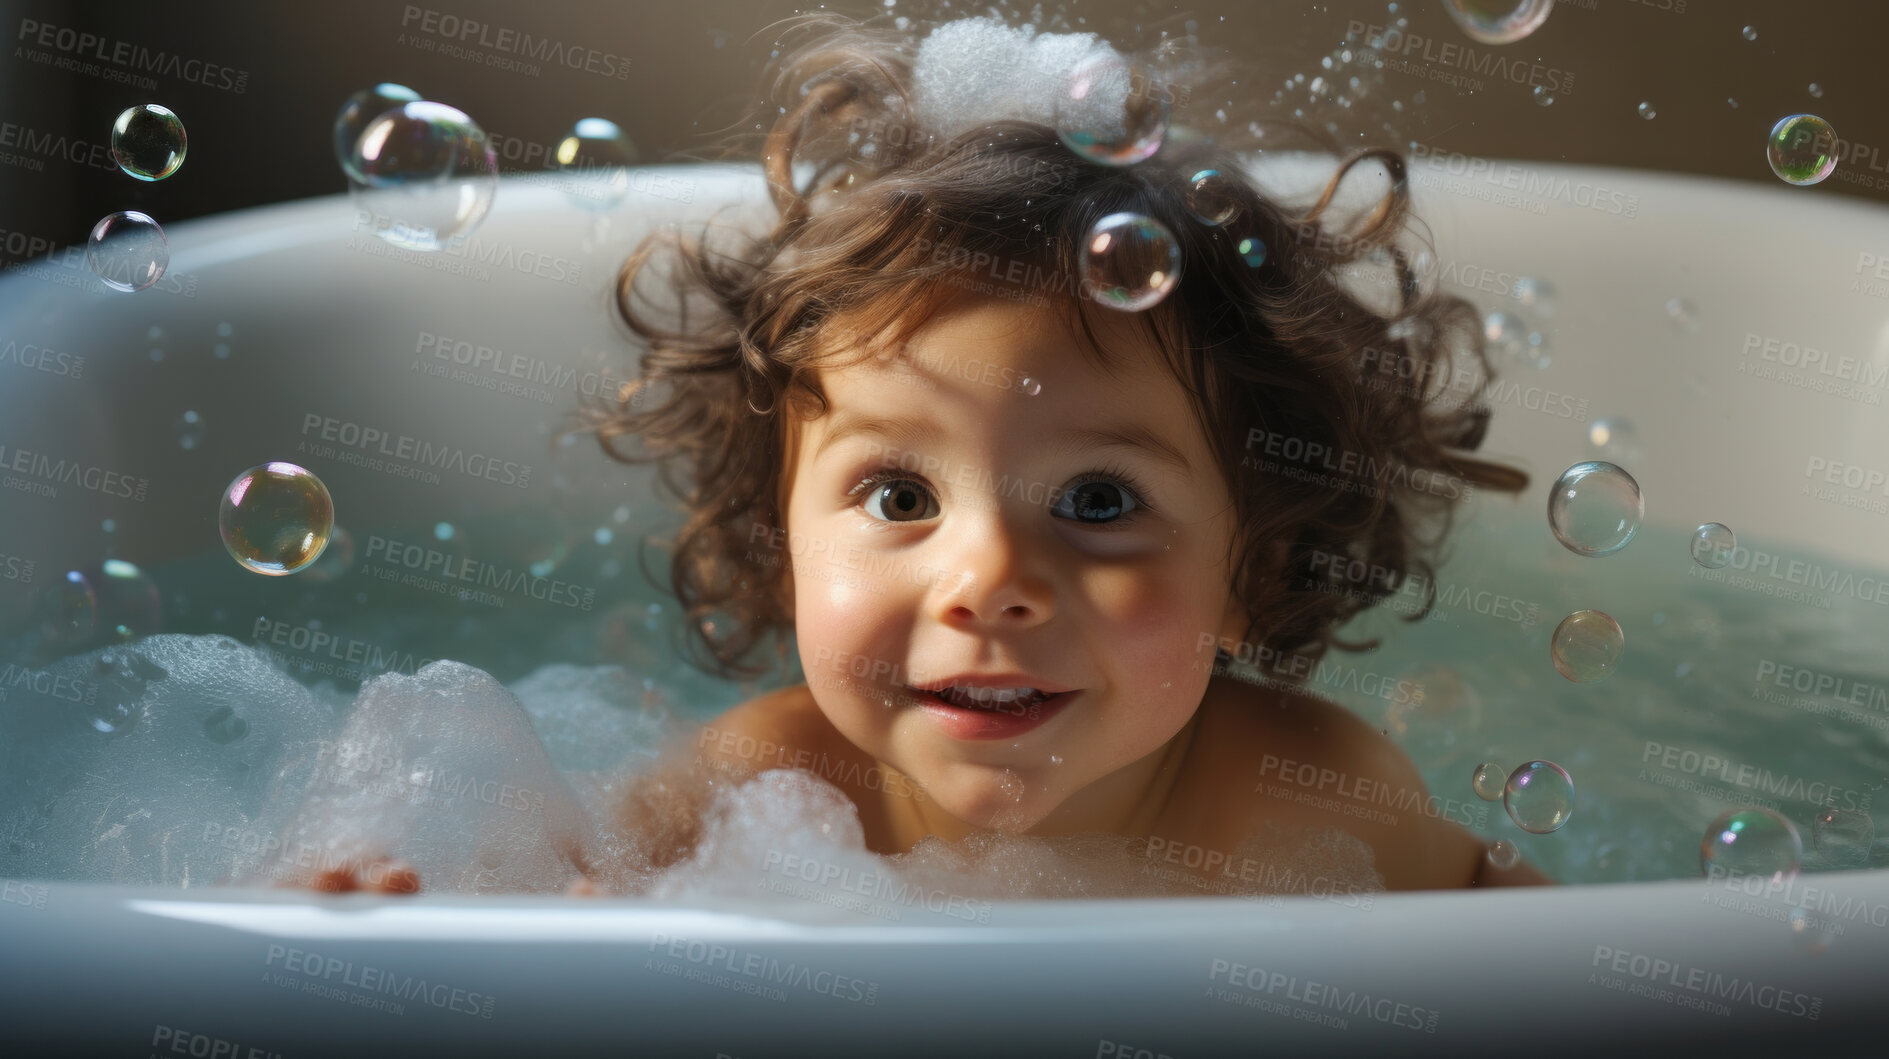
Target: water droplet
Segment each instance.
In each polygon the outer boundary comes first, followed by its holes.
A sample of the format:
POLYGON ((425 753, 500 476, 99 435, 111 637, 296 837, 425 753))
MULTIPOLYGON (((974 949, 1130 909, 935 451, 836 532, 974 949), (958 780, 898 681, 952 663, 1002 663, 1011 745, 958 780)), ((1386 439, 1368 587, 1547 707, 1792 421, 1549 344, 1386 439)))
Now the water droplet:
POLYGON ((1544 23, 1553 8, 1552 0, 1446 0, 1445 8, 1464 34, 1481 43, 1498 45, 1514 43, 1528 36, 1544 23))
POLYGON ((1822 98, 1823 92, 1820 84, 1813 82, 1808 85, 1808 93, 1814 98, 1822 98))
POLYGON ((1544 85, 1536 85, 1532 90, 1532 97, 1537 105, 1543 107, 1552 106, 1555 101, 1555 95, 1544 85))
POLYGON ((1763 808, 1731 809, 1718 816, 1706 830, 1701 843, 1701 870, 1708 878, 1751 877, 1762 879, 1770 887, 1782 888, 1795 879, 1801 864, 1803 850, 1801 837, 1793 824, 1777 812, 1763 808))
POLYGON ((123 172, 141 181, 159 181, 175 173, 185 160, 187 139, 183 123, 170 109, 155 104, 143 104, 125 109, 115 121, 111 136, 111 148, 114 159, 123 172))
POLYGON ((1085 239, 1079 264, 1080 279, 1085 293, 1101 305, 1125 311, 1138 311, 1157 305, 1179 281, 1182 258, 1178 242, 1163 224, 1143 215, 1125 212, 1108 215, 1096 222, 1085 239))
POLYGON ((1830 124, 1818 116, 1809 114, 1793 114, 1780 119, 1774 126, 1767 141, 1766 155, 1771 168, 1780 179, 1797 186, 1813 185, 1828 177, 1834 170, 1838 161, 1838 138, 1830 124))
POLYGON ((1741 31, 1742 38, 1748 41, 1756 41, 1758 34, 1754 26, 1746 25, 1741 31))
POLYGON ((1734 532, 1722 523, 1712 522, 1698 526, 1690 543, 1690 555, 1699 566, 1709 569, 1719 569, 1728 565, 1732 560, 1736 544, 1734 532))
POLYGON ((1025 395, 1034 396, 1041 394, 1042 386, 1041 382, 1030 377, 1024 377, 1020 384, 1020 388, 1025 395))
POLYGON ((1502 798, 1507 776, 1506 772, 1494 762, 1484 762, 1477 766, 1472 776, 1472 787, 1477 796, 1486 801, 1496 801, 1502 798))
POLYGON ((1164 86, 1116 55, 1104 55, 1081 62, 1064 83, 1054 105, 1054 123, 1060 137, 1069 148, 1092 162, 1125 167, 1153 156, 1160 148, 1168 130, 1170 107, 1164 86))
POLYGON ((1490 864, 1497 869, 1506 871, 1515 867, 1520 861, 1521 857, 1519 849, 1512 843, 1505 840, 1499 840, 1488 847, 1487 856, 1490 864))
POLYGON ((1555 537, 1572 552, 1589 557, 1604 557, 1621 550, 1633 539, 1644 513, 1644 501, 1636 480, 1621 467, 1602 461, 1584 461, 1571 466, 1556 482, 1549 497, 1548 520, 1555 537))
POLYGON ((1551 762, 1538 760, 1525 763, 1511 773, 1506 784, 1503 797, 1504 804, 1512 820, 1526 832, 1541 834, 1554 832, 1566 824, 1572 813, 1574 790, 1571 778, 1565 770, 1551 762))
POLYGON ((1062 764, 1064 759, 1059 755, 1051 755, 1049 760, 1052 765, 1058 765, 1062 764))
POLYGON ((1624 634, 1617 622, 1605 613, 1597 610, 1582 610, 1569 615, 1556 628, 1551 639, 1551 657, 1556 670, 1567 679, 1577 683, 1592 683, 1605 679, 1613 673, 1624 651, 1624 634))
POLYGON ((1800 905, 1792 909, 1787 920, 1794 947, 1809 955, 1817 955, 1828 950, 1833 937, 1840 932, 1840 925, 1827 921, 1822 914, 1814 912, 1808 907, 1800 905))
POLYGON ((159 224, 147 214, 134 211, 121 211, 102 218, 92 229, 88 241, 87 259, 94 273, 108 286, 120 291, 135 292, 148 288, 161 278, 169 265, 167 240, 159 224))
POLYGON ((249 469, 235 477, 222 495, 218 525, 227 550, 240 565, 254 572, 274 576, 291 574, 314 563, 326 546, 333 528, 333 505, 327 488, 315 475, 300 466, 285 462, 274 462, 249 469))
POLYGON ((1641 102, 1638 106, 1637 110, 1642 119, 1651 120, 1656 117, 1656 111, 1653 105, 1649 102, 1641 102))

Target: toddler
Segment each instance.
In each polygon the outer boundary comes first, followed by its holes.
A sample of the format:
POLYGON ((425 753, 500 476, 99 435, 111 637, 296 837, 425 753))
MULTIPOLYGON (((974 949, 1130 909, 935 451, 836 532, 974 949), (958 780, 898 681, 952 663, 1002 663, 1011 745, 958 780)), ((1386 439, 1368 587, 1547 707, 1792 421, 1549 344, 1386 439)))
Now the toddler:
POLYGON ((656 462, 688 513, 674 544, 672 585, 710 667, 725 675, 766 673, 751 661, 768 635, 791 632, 807 682, 744 703, 699 732, 625 798, 621 826, 639 835, 649 871, 688 855, 714 782, 774 768, 808 768, 840 787, 856 805, 869 850, 888 855, 991 831, 1047 837, 1098 832, 1147 840, 1148 855, 1208 868, 1263 827, 1281 833, 1343 832, 1364 843, 1390 890, 1548 882, 1525 863, 1500 871, 1468 830, 1432 815, 1419 773, 1395 745, 1345 709, 1288 685, 1237 679, 1231 657, 1312 661, 1333 645, 1337 626, 1427 569, 1455 505, 1478 487, 1519 491, 1521 473, 1472 458, 1489 416, 1456 372, 1487 368, 1473 306, 1420 289, 1398 244, 1408 204, 1401 156, 1372 149, 1345 158, 1315 204, 1295 215, 1256 191, 1226 146, 1174 123, 1153 157, 1132 161, 1185 91, 1173 47, 1135 65, 1086 34, 1040 34, 977 18, 944 25, 918 48, 900 33, 809 15, 812 39, 779 60, 780 112, 762 152, 777 223, 756 244, 733 248, 667 231, 651 238, 625 265, 617 288, 620 314, 647 346, 641 374, 592 423, 611 457, 656 462), (1342 227, 1324 218, 1347 171, 1368 160, 1390 175, 1391 189, 1368 215, 1342 227), (666 328, 637 306, 640 272, 663 249, 683 305, 709 314, 666 328), (1349 289, 1339 268, 1374 263, 1391 276, 1388 306, 1349 289), (1091 86, 1091 136, 1056 107, 1071 78, 1091 86))

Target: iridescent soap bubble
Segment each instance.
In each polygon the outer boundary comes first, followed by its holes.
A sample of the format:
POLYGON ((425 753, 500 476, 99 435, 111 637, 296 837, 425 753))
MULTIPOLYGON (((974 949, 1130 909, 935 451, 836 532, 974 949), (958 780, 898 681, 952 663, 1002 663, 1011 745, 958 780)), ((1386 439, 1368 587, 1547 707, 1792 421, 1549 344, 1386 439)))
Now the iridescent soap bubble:
POLYGON ((119 559, 107 559, 85 572, 98 598, 98 630, 113 641, 124 641, 160 632, 162 623, 162 599, 156 584, 148 575, 133 563, 119 559))
POLYGON ((219 513, 219 529, 227 550, 240 565, 254 572, 275 576, 293 573, 316 561, 326 546, 333 527, 333 507, 327 488, 315 475, 300 466, 285 462, 274 462, 249 469, 233 479, 224 492, 219 513))
POLYGON ((339 109, 333 127, 333 145, 337 161, 351 181, 368 182, 368 175, 361 171, 355 156, 356 145, 369 122, 380 115, 409 103, 421 102, 422 97, 413 89, 395 83, 382 83, 355 93, 339 109))
POLYGON ((1116 55, 1102 55, 1079 63, 1062 85, 1054 104, 1054 126, 1065 145, 1089 161, 1122 167, 1147 159, 1160 150, 1168 129, 1171 108, 1164 89, 1154 84, 1145 70, 1134 67, 1116 55))
POLYGON ((1571 466, 1554 484, 1548 502, 1548 520, 1555 537, 1572 552, 1589 557, 1602 557, 1616 553, 1633 539, 1644 513, 1644 501, 1636 480, 1622 468, 1604 461, 1584 461, 1571 466))
POLYGON ((354 148, 354 163, 362 178, 350 178, 350 193, 364 222, 383 240, 409 250, 437 251, 467 237, 489 212, 498 187, 497 156, 486 133, 463 112, 440 103, 423 101, 405 104, 369 121, 354 148))
POLYGON ((137 179, 147 181, 161 180, 175 173, 185 160, 187 139, 183 123, 170 109, 154 104, 145 104, 127 108, 116 118, 111 135, 111 150, 120 170, 137 179))
POLYGON ((1706 830, 1701 843, 1701 870, 1708 877, 1747 877, 1761 879, 1774 888, 1787 886, 1797 875, 1802 861, 1803 849, 1801 838, 1795 826, 1778 812, 1764 808, 1731 809, 1717 817, 1706 830))
POLYGON ((616 206, 630 190, 630 175, 627 168, 636 164, 637 150, 627 135, 615 122, 600 118, 585 118, 579 120, 558 144, 555 160, 565 193, 575 204, 588 209, 603 210, 616 206))
POLYGON ((1814 98, 1822 98, 1823 91, 1819 83, 1812 82, 1808 86, 1808 93, 1814 98))
POLYGON ((167 240, 161 228, 153 218, 141 212, 121 211, 102 218, 92 229, 88 240, 87 259, 94 273, 108 286, 124 292, 134 292, 146 289, 161 279, 169 263, 167 240))
POLYGON ((54 650, 70 650, 77 649, 90 642, 97 630, 98 614, 98 598, 92 583, 80 570, 70 570, 64 577, 42 589, 36 602, 35 615, 42 640, 54 650))
POLYGON ((1536 85, 1532 90, 1532 97, 1537 105, 1543 107, 1552 106, 1555 101, 1555 97, 1552 91, 1545 85, 1536 85))
POLYGON ((1485 762, 1478 765, 1472 775, 1472 787, 1477 796, 1486 801, 1496 801, 1502 799, 1507 773, 1495 762, 1485 762))
POLYGON ((1756 41, 1758 34, 1754 26, 1747 25, 1742 28, 1741 33, 1744 40, 1751 41, 1756 41))
POLYGON ((1593 610, 1582 610, 1571 614, 1559 623, 1551 639, 1551 657, 1556 670, 1567 679, 1577 683, 1597 682, 1611 676, 1624 650, 1624 634, 1617 622, 1604 612, 1593 610))
POLYGON ((1695 562, 1706 569, 1720 569, 1731 563, 1736 545, 1735 535, 1731 529, 1723 524, 1712 522, 1699 526, 1691 539, 1690 554, 1695 562))
POLYGON ((1237 214, 1239 209, 1239 188, 1236 182, 1214 169, 1205 169, 1195 173, 1190 180, 1185 193, 1186 208, 1202 223, 1214 226, 1223 225, 1237 214))
POLYGON ((1243 262, 1250 268, 1256 268, 1264 264, 1267 258, 1267 245, 1256 237, 1245 237, 1238 241, 1237 250, 1243 262))
POLYGON ((1651 120, 1656 117, 1656 110, 1650 102, 1643 101, 1638 105, 1637 110, 1642 119, 1651 120))
POLYGON ((1139 311, 1158 304, 1174 287, 1180 277, 1182 258, 1179 245, 1169 230, 1158 221, 1140 214, 1126 212, 1107 215, 1096 222, 1085 238, 1079 264, 1081 285, 1090 298, 1105 306, 1124 311, 1139 311))
POLYGON ((1831 864, 1838 867, 1855 868, 1864 866, 1872 849, 1874 836, 1873 821, 1868 812, 1824 806, 1818 810, 1812 819, 1812 843, 1817 853, 1831 864))
POLYGON ((1565 825, 1572 813, 1574 790, 1571 778, 1565 770, 1551 762, 1539 760, 1522 764, 1509 775, 1502 800, 1512 820, 1525 831, 1537 834, 1551 833, 1565 825))
POLYGON ((1838 138, 1830 124, 1816 115, 1800 113, 1784 117, 1775 124, 1767 140, 1766 155, 1771 168, 1780 179, 1797 186, 1813 185, 1827 178, 1834 170, 1838 161, 1838 138))
POLYGON ((187 451, 194 450, 201 445, 204 435, 204 426, 201 415, 193 410, 186 410, 178 419, 174 427, 180 448, 187 451))
POLYGON ((1515 867, 1521 860, 1520 850, 1512 843, 1505 840, 1498 840, 1488 848, 1487 857, 1491 865, 1497 869, 1506 871, 1515 867))
POLYGON ((1444 7, 1465 35, 1481 43, 1498 45, 1514 43, 1528 36, 1543 24, 1552 10, 1553 0, 1446 0, 1444 7))

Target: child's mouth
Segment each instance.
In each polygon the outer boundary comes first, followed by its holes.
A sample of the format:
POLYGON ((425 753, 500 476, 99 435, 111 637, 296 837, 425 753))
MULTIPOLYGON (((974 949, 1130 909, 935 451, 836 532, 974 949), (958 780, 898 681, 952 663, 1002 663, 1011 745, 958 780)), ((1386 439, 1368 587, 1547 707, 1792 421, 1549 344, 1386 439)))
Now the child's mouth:
POLYGON ((1075 690, 1052 693, 1027 688, 1004 689, 948 687, 936 691, 908 688, 922 710, 936 718, 948 734, 961 739, 991 739, 1016 737, 1042 724, 1061 711, 1079 693, 1075 690))

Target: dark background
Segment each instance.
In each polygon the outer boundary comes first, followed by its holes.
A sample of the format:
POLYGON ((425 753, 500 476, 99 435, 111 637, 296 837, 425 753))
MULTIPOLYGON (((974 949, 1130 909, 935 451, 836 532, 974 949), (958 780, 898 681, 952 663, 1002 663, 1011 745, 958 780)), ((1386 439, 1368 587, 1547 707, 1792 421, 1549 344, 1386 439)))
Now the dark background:
MULTIPOLYGON (((378 81, 396 81, 467 111, 490 132, 550 150, 578 117, 602 116, 623 125, 647 162, 679 159, 702 149, 746 112, 775 39, 769 25, 805 6, 778 0, 571 0, 550 3, 426 0, 416 4, 347 0, 316 3, 89 3, 30 0, 0 3, 9 51, 0 68, 0 139, 6 124, 104 145, 117 112, 137 102, 160 102, 180 114, 189 132, 188 161, 174 177, 152 185, 103 167, 46 157, 42 170, 0 162, 0 228, 60 243, 81 242, 95 219, 120 209, 141 209, 164 222, 345 190, 329 144, 335 110, 350 93, 378 81), (623 80, 546 64, 536 76, 419 50, 401 39, 410 6, 629 58, 623 80), (155 92, 34 61, 22 51, 25 19, 235 68, 248 74, 242 93, 158 75, 155 92)), ((1432 146, 1471 154, 1577 162, 1775 182, 1762 154, 1766 132, 1784 114, 1809 110, 1829 119, 1843 138, 1863 144, 1889 143, 1889 124, 1878 105, 1889 7, 1869 2, 1784 3, 1780 0, 1562 0, 1541 30, 1501 51, 1577 74, 1577 89, 1544 109, 1525 87, 1499 82, 1475 94, 1394 72, 1386 75, 1390 90, 1427 95, 1427 127, 1408 131, 1432 146), (1658 117, 1644 121, 1635 111, 1641 100, 1654 102, 1658 117), (1759 30, 1754 43, 1739 34, 1746 23, 1759 30)), ((1144 44, 1189 27, 1269 76, 1253 99, 1269 98, 1279 79, 1316 68, 1318 58, 1342 41, 1349 21, 1386 22, 1384 2, 1254 3, 1235 0, 1187 4, 1073 0, 1059 9, 1120 44, 1144 44)), ((1413 33, 1468 45, 1436 0, 1408 0, 1400 6, 1413 33)), ((1831 179, 1807 193, 1889 197, 1873 183, 1831 179)), ((899 3, 894 12, 918 18, 967 12, 932 1, 899 3)), ((859 16, 885 12, 878 0, 822 5, 859 16)), ((531 168, 517 145, 505 169, 531 168)))

